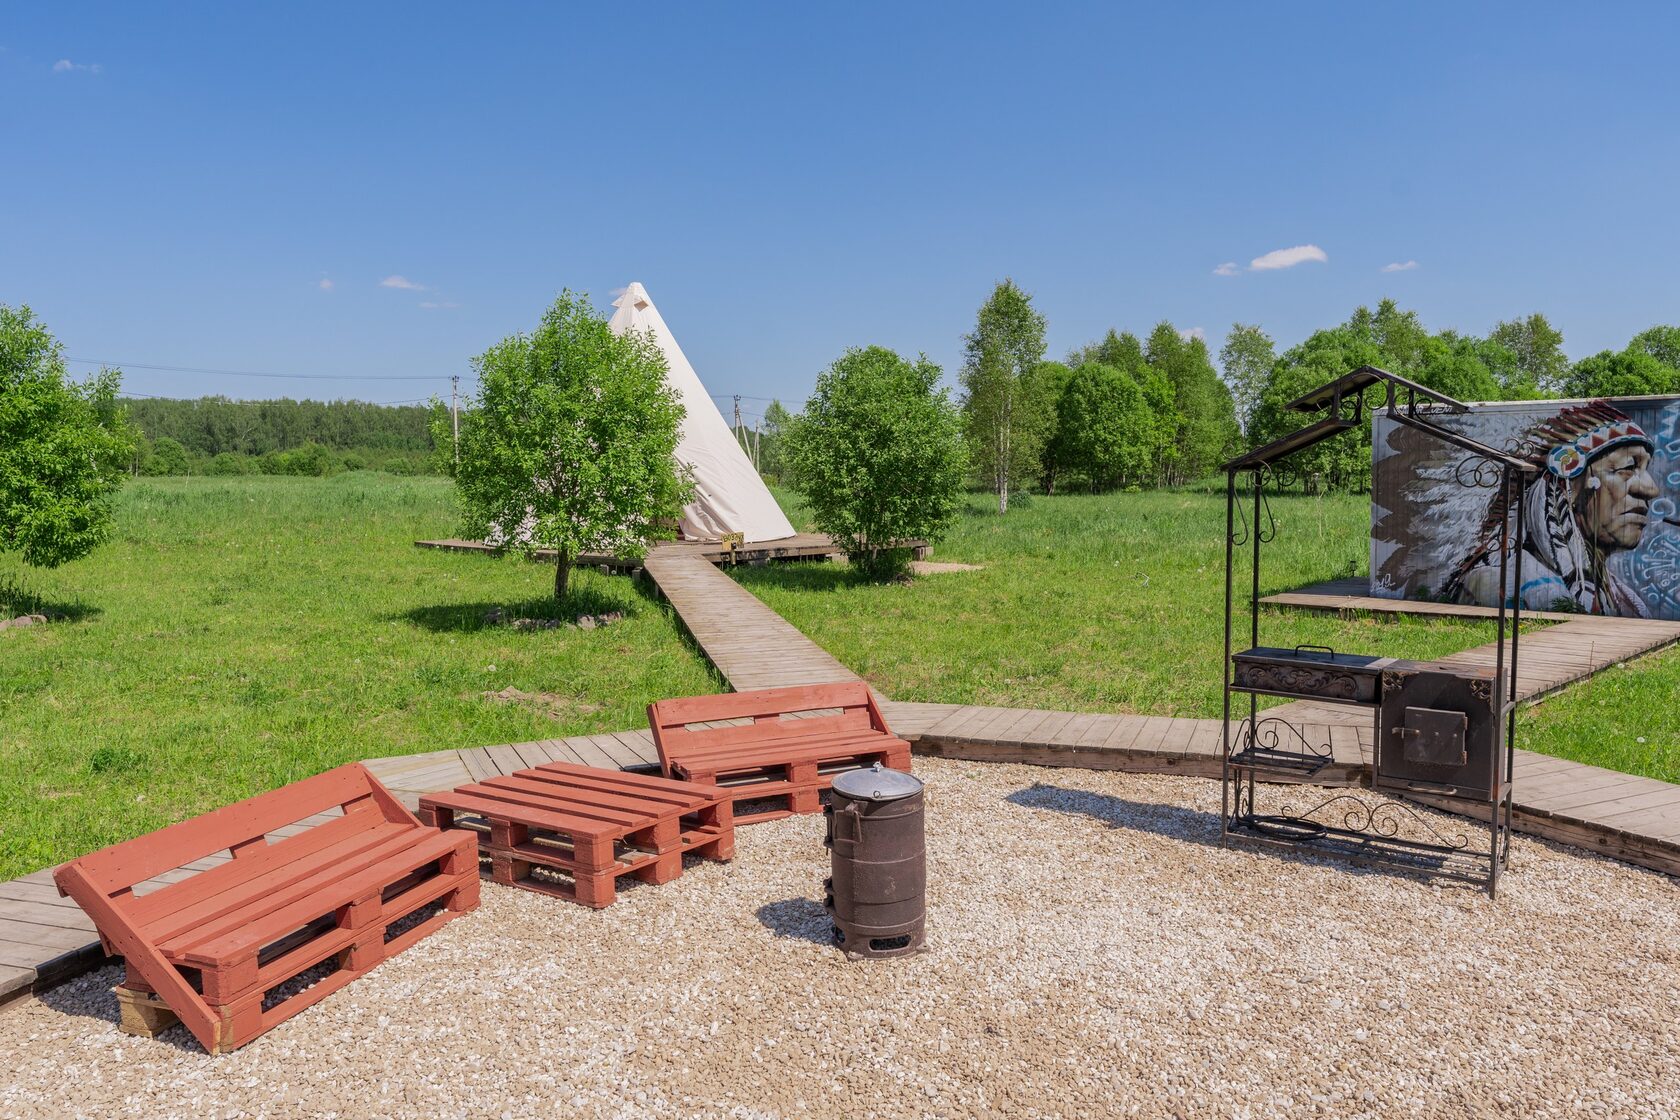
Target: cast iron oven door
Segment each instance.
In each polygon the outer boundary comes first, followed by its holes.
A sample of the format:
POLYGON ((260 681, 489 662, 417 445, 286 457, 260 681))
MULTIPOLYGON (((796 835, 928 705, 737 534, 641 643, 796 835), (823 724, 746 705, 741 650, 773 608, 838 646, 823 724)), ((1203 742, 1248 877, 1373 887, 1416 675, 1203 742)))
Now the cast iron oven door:
POLYGON ((1467 716, 1461 712, 1407 706, 1404 716, 1404 725, 1396 729, 1402 743, 1403 760, 1407 765, 1461 768, 1469 761, 1466 745, 1467 716))
POLYGON ((1501 786, 1497 778, 1499 724, 1492 705, 1493 679, 1489 670, 1450 671, 1395 668, 1382 672, 1381 728, 1374 780, 1376 787, 1490 800, 1495 799, 1501 786))

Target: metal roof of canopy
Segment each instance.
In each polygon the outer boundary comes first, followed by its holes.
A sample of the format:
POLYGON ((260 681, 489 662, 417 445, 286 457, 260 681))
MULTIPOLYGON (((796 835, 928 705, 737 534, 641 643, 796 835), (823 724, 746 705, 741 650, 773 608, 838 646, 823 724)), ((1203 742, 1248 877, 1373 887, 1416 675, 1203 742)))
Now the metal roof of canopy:
POLYGON ((1224 464, 1224 471, 1258 470, 1364 422, 1365 391, 1375 385, 1384 385, 1386 413, 1392 420, 1524 475, 1538 472, 1536 465, 1434 423, 1419 412, 1420 397, 1424 407, 1455 413, 1466 412, 1468 405, 1378 367, 1365 365, 1292 401, 1286 408, 1301 412, 1326 412, 1322 418, 1272 442, 1244 453, 1224 464), (1344 413, 1344 401, 1352 401, 1352 415, 1344 413))

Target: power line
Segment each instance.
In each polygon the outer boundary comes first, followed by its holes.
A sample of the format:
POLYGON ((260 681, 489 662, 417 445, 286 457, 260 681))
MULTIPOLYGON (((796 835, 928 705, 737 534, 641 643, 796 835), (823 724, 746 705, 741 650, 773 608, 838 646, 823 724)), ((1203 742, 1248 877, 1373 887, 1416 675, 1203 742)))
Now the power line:
POLYGON ((69 362, 123 369, 188 373, 206 375, 265 378, 350 381, 385 381, 448 380, 451 375, 352 375, 241 371, 151 364, 132 363, 78 358, 65 358, 69 362))

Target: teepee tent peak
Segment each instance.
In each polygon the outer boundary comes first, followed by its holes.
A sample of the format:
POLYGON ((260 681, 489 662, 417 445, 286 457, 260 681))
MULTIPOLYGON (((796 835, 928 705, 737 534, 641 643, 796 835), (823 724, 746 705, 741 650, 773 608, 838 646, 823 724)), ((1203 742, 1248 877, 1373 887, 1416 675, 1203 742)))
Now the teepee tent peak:
POLYGON ((642 284, 632 281, 613 303, 615 312, 608 324, 617 335, 633 331, 650 331, 668 362, 667 381, 678 395, 685 410, 675 457, 693 471, 696 488, 694 499, 683 510, 679 525, 684 539, 715 541, 730 533, 741 533, 743 542, 762 542, 793 536, 795 531, 757 472, 666 325, 642 284))

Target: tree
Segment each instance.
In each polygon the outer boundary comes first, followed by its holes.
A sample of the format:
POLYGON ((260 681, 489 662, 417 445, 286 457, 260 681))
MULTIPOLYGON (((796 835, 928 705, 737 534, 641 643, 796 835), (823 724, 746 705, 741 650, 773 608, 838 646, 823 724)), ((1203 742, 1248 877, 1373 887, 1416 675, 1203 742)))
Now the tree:
POLYGON ((26 305, 15 309, 0 303, 0 551, 17 550, 26 564, 50 568, 81 557, 107 538, 110 530, 112 501, 126 473, 135 441, 117 398, 121 372, 106 369, 81 384, 67 377, 61 347, 26 305))
POLYGON ((1635 335, 1626 348, 1631 351, 1645 354, 1672 368, 1680 368, 1680 327, 1657 325, 1635 335))
MULTIPOLYGON (((1165 348, 1170 345, 1164 334, 1157 348, 1161 361, 1153 364, 1149 361, 1143 344, 1134 334, 1110 329, 1102 340, 1069 351, 1069 364, 1078 367, 1093 362, 1118 370, 1131 378, 1141 390, 1144 417, 1148 423, 1144 452, 1148 466, 1139 474, 1139 481, 1147 480, 1160 484, 1175 478, 1181 454, 1178 444, 1180 425, 1179 407, 1165 348)), ((1076 436, 1072 431, 1062 433, 1058 416, 1057 438, 1067 447, 1076 436)))
MULTIPOLYGON (((480 387, 461 412, 460 461, 454 475, 469 534, 502 542, 527 556, 542 547, 556 551, 555 598, 565 598, 572 564, 586 550, 633 557, 643 555, 649 542, 667 535, 693 485, 674 458, 683 406, 666 381, 666 361, 650 334, 615 335, 583 296, 567 290, 547 310, 534 334, 512 334, 473 360, 480 387)), ((434 440, 439 448, 450 447, 448 409, 439 401, 433 408, 434 440)))
POLYGON ((1045 319, 1032 307, 1030 296, 1006 278, 979 309, 975 330, 965 337, 965 360, 961 376, 965 425, 975 464, 997 494, 999 513, 1007 513, 1010 487, 1039 464, 1041 444, 1046 435, 1049 402, 1031 394, 1031 374, 1045 355, 1045 319))
POLYGON ((1054 494, 1056 484, 1066 466, 1066 444, 1062 437, 1059 413, 1060 402, 1073 371, 1061 362, 1043 361, 1034 369, 1032 394, 1044 402, 1041 410, 1046 420, 1046 427, 1040 449, 1039 474, 1040 483, 1047 494, 1054 494))
POLYGON ((1155 424, 1139 384, 1129 373, 1097 362, 1088 362, 1073 372, 1060 401, 1058 435, 1061 442, 1060 453, 1069 469, 1083 474, 1095 489, 1105 489, 1140 480, 1151 468, 1155 424))
POLYGON ((1388 371, 1408 377, 1415 377, 1423 365, 1428 334, 1416 312, 1400 310, 1392 298, 1384 298, 1374 312, 1363 306, 1357 307, 1345 326, 1354 336, 1375 348, 1388 371))
POLYGON ((1504 394, 1498 379, 1484 362, 1478 341, 1449 331, 1425 338, 1419 367, 1415 372, 1416 381, 1461 402, 1503 400, 1504 394))
POLYGON ((1276 359, 1274 341, 1257 325, 1234 323, 1220 351, 1219 360, 1224 373, 1224 381, 1232 397, 1237 420, 1245 434, 1249 434, 1254 413, 1267 377, 1276 359))
POLYGON ((1490 333, 1489 340, 1509 351, 1514 364, 1501 379, 1507 399, 1526 399, 1556 392, 1561 389, 1569 373, 1569 362, 1562 348, 1564 337, 1541 313, 1535 312, 1525 318, 1499 322, 1490 333))
POLYGON ((832 537, 859 570, 875 580, 899 575, 906 568, 910 554, 899 543, 916 537, 936 542, 946 534, 958 511, 967 467, 961 416, 938 384, 942 370, 922 356, 912 363, 887 348, 851 349, 820 375, 802 414, 794 419, 787 437, 787 454, 794 484, 809 505, 817 528, 832 537))
POLYGON ((1144 347, 1148 365, 1160 371, 1172 386, 1175 427, 1172 453, 1163 462, 1165 481, 1174 483, 1197 477, 1217 464, 1237 442, 1239 433, 1230 394, 1216 373, 1203 338, 1183 336, 1170 322, 1162 321, 1153 329, 1144 347))
POLYGON ((781 482, 786 471, 785 439, 792 416, 778 400, 772 400, 765 410, 760 441, 758 469, 762 477, 773 482, 781 482))
POLYGON ((178 476, 190 474, 191 458, 185 447, 178 441, 165 435, 156 440, 143 466, 145 474, 153 476, 178 476))
MULTIPOLYGON (((1383 366, 1385 359, 1367 333, 1362 335, 1345 325, 1317 332, 1279 356, 1263 388, 1247 437, 1253 446, 1267 443, 1302 427, 1308 418, 1287 408, 1291 401, 1363 365, 1383 366)), ((1291 457, 1289 465, 1305 474, 1322 476, 1332 487, 1368 486, 1371 460, 1370 428, 1363 424, 1333 439, 1325 440, 1291 457)))
POLYGON ((1564 387, 1568 395, 1582 397, 1603 397, 1680 394, 1680 370, 1664 363, 1644 350, 1637 350, 1631 347, 1620 352, 1606 350, 1578 362, 1572 369, 1564 387))

